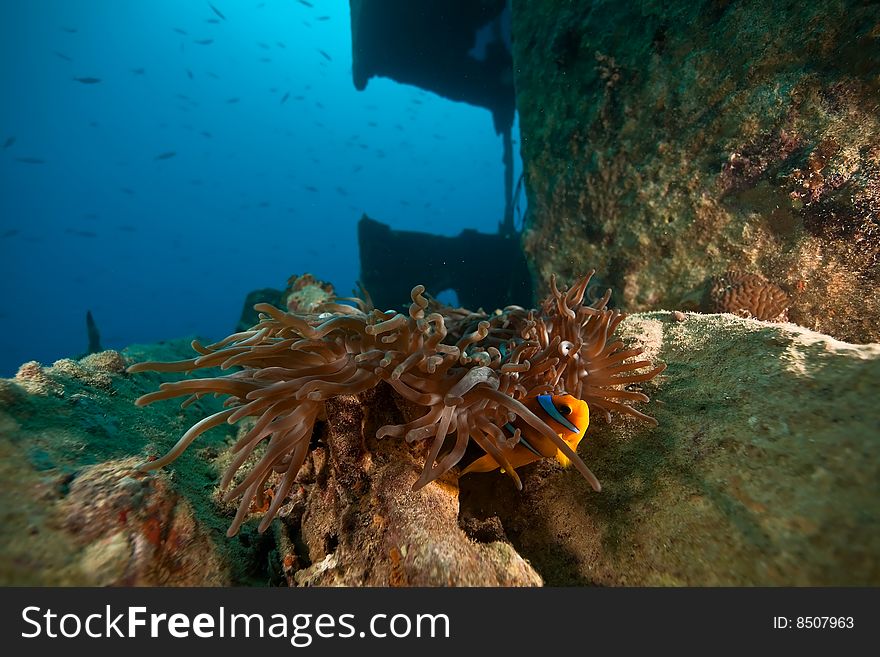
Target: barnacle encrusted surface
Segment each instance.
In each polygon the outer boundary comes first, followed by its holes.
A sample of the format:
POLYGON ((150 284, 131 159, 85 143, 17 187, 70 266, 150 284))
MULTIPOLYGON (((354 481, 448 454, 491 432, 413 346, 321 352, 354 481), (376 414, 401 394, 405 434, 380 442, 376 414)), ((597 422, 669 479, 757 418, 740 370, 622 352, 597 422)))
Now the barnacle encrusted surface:
POLYGON ((509 306, 491 316, 459 310, 443 316, 416 285, 407 313, 375 310, 359 299, 351 299, 355 306, 327 303, 310 313, 285 312, 267 303, 256 306, 262 317, 256 326, 208 346, 192 342, 200 357, 171 363, 145 362, 129 367, 129 371, 187 372, 207 367, 237 368, 228 375, 161 384, 159 391, 140 397, 138 405, 186 395, 184 406, 207 394, 227 395, 226 407, 194 425, 166 455, 143 466, 152 470, 174 461, 205 430, 253 416, 258 421, 233 447, 234 456, 221 482, 228 500, 242 498, 228 534, 234 535, 253 507, 267 509, 259 527, 264 531, 285 501, 309 452, 312 429, 328 398, 363 393, 383 381, 410 402, 425 409, 424 414, 409 423, 379 427, 377 436, 431 441, 422 474, 413 486, 416 490, 450 471, 462 458, 471 440, 494 458, 520 488, 520 477, 504 455, 509 439, 500 428, 516 417, 552 441, 597 491, 600 483, 582 460, 553 429, 524 405, 523 400, 541 394, 569 393, 609 418, 612 411, 655 422, 627 402, 648 401, 646 394, 623 387, 650 380, 665 367, 635 358, 642 350, 628 349, 611 335, 625 315, 607 307, 610 292, 589 306, 583 302, 591 274, 561 292, 552 280, 551 293, 538 311, 509 306), (259 460, 243 473, 243 467, 257 449, 262 450, 259 460))
POLYGON ((767 280, 760 275, 735 271, 728 271, 721 275, 713 276, 706 287, 701 306, 703 311, 713 313, 729 313, 766 321, 787 321, 790 297, 783 289, 767 280))

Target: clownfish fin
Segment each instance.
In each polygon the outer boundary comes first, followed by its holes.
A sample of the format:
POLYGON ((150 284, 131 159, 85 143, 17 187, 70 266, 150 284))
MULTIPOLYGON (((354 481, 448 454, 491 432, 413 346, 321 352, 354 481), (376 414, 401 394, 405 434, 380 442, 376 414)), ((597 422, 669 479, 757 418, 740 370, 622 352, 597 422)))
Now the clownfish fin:
POLYGON ((467 466, 461 473, 463 475, 473 472, 489 472, 499 468, 500 466, 489 453, 484 455, 467 466))

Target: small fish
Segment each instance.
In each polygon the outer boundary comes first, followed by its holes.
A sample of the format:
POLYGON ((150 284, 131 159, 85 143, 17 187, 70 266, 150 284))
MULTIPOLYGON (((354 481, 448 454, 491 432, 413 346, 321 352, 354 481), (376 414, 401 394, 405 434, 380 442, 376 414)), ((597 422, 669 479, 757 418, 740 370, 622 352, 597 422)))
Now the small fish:
POLYGON ((263 42, 257 42, 258 47, 263 48, 261 49, 269 50, 270 48, 271 47, 267 44, 263 42))
POLYGON ((135 69, 130 69, 133 74, 136 75, 141 75, 139 76, 145 75, 145 69, 143 68, 133 68, 135 69))
POLYGON ((352 170, 352 173, 356 173, 362 170, 364 166, 360 165, 355 165, 352 170))
POLYGON ((286 45, 283 42, 277 41, 276 44, 279 48, 286 49, 286 45))
POLYGON ((378 127, 378 123, 374 121, 369 121, 367 125, 371 127, 378 127))
POLYGON ((208 70, 207 75, 210 77, 214 79, 220 79, 219 75, 216 74, 216 73, 209 71, 208 70))
POLYGON ((119 190, 128 195, 133 195, 136 193, 131 188, 125 187, 123 187, 119 190))
POLYGON ((225 21, 226 19, 225 15, 218 10, 214 5, 209 2, 208 4, 212 11, 221 19, 225 21))
POLYGON ((341 195, 342 196, 347 196, 348 194, 346 190, 343 188, 338 186, 334 189, 336 189, 337 193, 341 195))
POLYGON ((126 224, 122 225, 117 226, 118 229, 124 232, 136 232, 136 227, 132 225, 126 224))
MULTIPOLYGON (((589 409, 587 403, 570 395, 540 395, 524 400, 524 405, 534 414, 543 420, 557 436, 563 442, 575 452, 589 424, 589 409)), ((517 468, 544 458, 556 458, 565 468, 571 464, 570 458, 558 447, 558 443, 517 416, 514 421, 506 423, 501 429, 511 441, 518 437, 518 441, 511 447, 501 447, 500 452, 508 460, 510 467, 517 468)), ((486 454, 469 465, 462 473, 479 472, 487 472, 502 467, 491 454, 486 454)), ((597 491, 600 484, 594 478, 587 478, 597 491)))
POLYGON ((267 57, 261 57, 259 61, 263 63, 269 63, 272 61, 271 58, 267 57))
POLYGON ((212 138, 212 134, 210 132, 206 131, 202 131, 200 134, 205 137, 208 138, 212 138))
POLYGON ((316 103, 315 101, 315 106, 319 109, 324 110, 325 108, 325 107, 321 102, 317 101, 316 103))
POLYGON ((44 159, 33 157, 16 157, 16 161, 23 163, 30 164, 43 164, 46 162, 44 159))
POLYGON ((214 39, 210 38, 207 38, 203 39, 195 40, 194 43, 201 45, 209 45, 213 43, 214 39))
POLYGON ((315 187, 310 185, 305 185, 304 188, 308 191, 312 192, 316 192, 320 191, 315 187))
POLYGON ((68 228, 65 232, 68 234, 88 238, 92 238, 97 237, 97 233, 91 231, 87 231, 68 228))
POLYGON ((218 24, 221 22, 217 19, 211 18, 205 20, 205 22, 211 24, 218 24))
POLYGON ((318 49, 318 52, 328 61, 332 61, 332 57, 326 52, 324 50, 318 49))
POLYGON ((229 104, 234 104, 239 102, 240 100, 241 99, 237 97, 228 98, 226 102, 229 104))
POLYGON ((176 156, 176 151, 167 151, 161 153, 154 158, 156 160, 166 160, 172 158, 176 156))
POLYGON ((78 82, 82 84, 96 84, 101 82, 101 78, 91 77, 74 77, 73 80, 78 82))
POLYGON ((296 101, 301 101, 305 99, 305 96, 301 95, 297 95, 292 98, 296 101))
POLYGON ((173 28, 173 31, 181 35, 187 36, 188 32, 180 28, 173 28))
POLYGON ((300 4, 313 9, 314 5, 310 2, 306 0, 297 0, 300 4))
POLYGON ((186 73, 188 77, 190 80, 194 79, 194 75, 191 70, 187 69, 186 68, 186 73))
POLYGON ((67 55, 58 51, 53 51, 56 56, 66 61, 71 62, 73 61, 73 59, 67 55))
POLYGON ((288 99, 290 96, 290 92, 286 92, 283 96, 280 101, 280 104, 284 104, 288 99))
POLYGON ((61 28, 64 32, 73 34, 78 32, 78 28, 68 27, 63 27, 61 28))
POLYGON ((5 141, 2 147, 4 151, 5 150, 11 147, 16 142, 16 138, 13 136, 9 136, 5 141))
POLYGON ((10 238, 15 236, 19 234, 21 230, 17 229, 9 229, 4 232, 0 237, 5 238, 10 238))
POLYGON ((322 16, 320 16, 315 19, 315 20, 320 21, 325 21, 330 20, 331 17, 326 15, 322 16))
POLYGON ((271 204, 269 202, 265 201, 262 201, 258 203, 258 207, 263 208, 267 208, 271 207, 271 204))

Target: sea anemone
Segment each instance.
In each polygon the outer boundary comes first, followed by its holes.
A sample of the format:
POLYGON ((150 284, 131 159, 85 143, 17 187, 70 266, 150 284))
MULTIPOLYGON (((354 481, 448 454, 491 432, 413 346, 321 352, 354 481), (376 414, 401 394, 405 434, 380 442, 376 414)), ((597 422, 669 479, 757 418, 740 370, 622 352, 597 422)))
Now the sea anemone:
POLYGON ((666 367, 635 359, 643 350, 624 348, 623 342, 610 337, 625 315, 607 307, 611 290, 590 306, 582 302, 592 273, 562 292, 551 278, 551 293, 538 311, 511 306, 490 315, 443 307, 424 295, 424 286, 413 287, 408 312, 379 311, 360 299, 344 299, 355 305, 327 302, 312 313, 286 312, 266 303, 253 306, 261 318, 254 327, 207 346, 192 342, 196 358, 168 363, 148 362, 132 365, 128 371, 189 372, 210 366, 236 370, 224 376, 162 383, 159 390, 136 400, 141 406, 163 399, 187 396, 184 406, 207 394, 227 395, 225 408, 193 425, 166 455, 139 467, 146 472, 173 462, 201 433, 225 423, 233 424, 246 417, 257 418, 253 426, 232 448, 233 458, 220 483, 226 500, 241 499, 227 535, 234 536, 254 504, 258 508, 266 506, 269 477, 275 472, 281 477, 258 529, 264 531, 284 503, 309 452, 313 427, 323 410, 324 401, 339 395, 357 395, 383 382, 411 403, 425 408, 425 414, 406 424, 382 426, 376 436, 431 441, 424 469, 412 489, 417 490, 453 469, 462 459, 471 440, 485 452, 521 487, 519 476, 508 460, 511 437, 501 429, 514 420, 550 440, 597 491, 599 481, 568 443, 524 402, 542 394, 569 394, 609 417, 613 411, 656 424, 655 420, 629 405, 648 401, 648 396, 625 386, 650 380, 666 367), (231 487, 237 473, 263 443, 262 457, 231 487))

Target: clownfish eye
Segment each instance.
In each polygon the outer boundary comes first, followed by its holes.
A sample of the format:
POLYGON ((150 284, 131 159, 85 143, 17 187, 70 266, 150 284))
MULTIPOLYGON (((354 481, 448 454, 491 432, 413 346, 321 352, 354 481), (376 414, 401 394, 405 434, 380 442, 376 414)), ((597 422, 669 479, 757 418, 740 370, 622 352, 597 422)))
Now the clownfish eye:
POLYGON ((571 413, 571 408, 565 405, 564 405, 558 408, 562 415, 567 415, 571 413))

